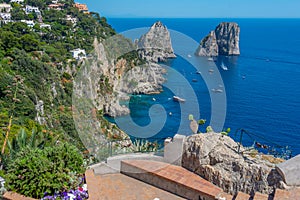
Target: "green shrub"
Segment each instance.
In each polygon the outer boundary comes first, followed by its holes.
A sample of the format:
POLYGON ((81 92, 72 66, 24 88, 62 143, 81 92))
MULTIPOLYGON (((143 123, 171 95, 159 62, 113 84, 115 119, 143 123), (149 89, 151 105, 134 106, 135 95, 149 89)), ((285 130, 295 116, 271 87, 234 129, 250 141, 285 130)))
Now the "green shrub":
POLYGON ((51 195, 57 192, 68 190, 77 186, 79 182, 78 174, 83 172, 83 157, 73 145, 62 143, 52 147, 47 147, 42 150, 41 149, 25 147, 21 151, 17 153, 16 157, 13 161, 9 163, 6 177, 8 189, 33 198, 42 198, 45 192, 51 195))

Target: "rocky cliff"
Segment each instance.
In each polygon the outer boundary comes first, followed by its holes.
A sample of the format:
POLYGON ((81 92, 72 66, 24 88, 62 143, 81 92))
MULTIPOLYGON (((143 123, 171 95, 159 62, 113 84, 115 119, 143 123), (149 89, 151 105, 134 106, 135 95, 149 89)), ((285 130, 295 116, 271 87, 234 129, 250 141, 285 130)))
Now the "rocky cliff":
POLYGON ((198 48, 195 53, 196 55, 201 56, 208 56, 229 55, 240 55, 239 45, 239 41, 240 29, 239 25, 236 23, 223 22, 217 26, 215 30, 210 32, 204 39, 202 39, 200 44, 198 48))
POLYGON ((216 36, 215 31, 211 31, 204 39, 203 38, 197 50, 196 51, 196 55, 201 56, 218 56, 219 54, 219 48, 217 43, 217 39, 216 36))
MULTIPOLYGON (((267 194, 271 194, 275 188, 285 188, 282 178, 276 170, 274 163, 278 162, 282 162, 281 160, 271 159, 267 156, 252 155, 248 155, 245 153, 242 155, 237 153, 237 143, 229 137, 214 133, 208 133, 204 134, 199 134, 191 136, 187 139, 184 145, 184 150, 182 160, 182 166, 199 175, 209 181, 220 187, 225 191, 234 195, 238 190, 252 195, 255 192, 259 192, 267 194)), ((245 152, 245 148, 241 147, 241 152, 245 152)))
POLYGON ((144 63, 140 65, 133 66, 124 59, 123 58, 116 60, 110 58, 106 51, 107 47, 95 40, 94 45, 96 50, 93 59, 86 61, 82 73, 75 82, 75 89, 79 97, 80 96, 84 96, 92 100, 97 110, 100 110, 104 114, 114 117, 129 114, 129 110, 127 107, 119 105, 121 100, 126 100, 129 98, 128 94, 146 94, 157 93, 162 90, 162 84, 165 80, 163 76, 166 70, 159 65, 154 63, 144 63))
POLYGON ((149 31, 138 40, 138 50, 140 57, 148 61, 155 62, 162 62, 169 58, 174 58, 176 57, 173 50, 171 41, 170 34, 166 26, 164 25, 159 21, 158 21, 151 27, 149 31))

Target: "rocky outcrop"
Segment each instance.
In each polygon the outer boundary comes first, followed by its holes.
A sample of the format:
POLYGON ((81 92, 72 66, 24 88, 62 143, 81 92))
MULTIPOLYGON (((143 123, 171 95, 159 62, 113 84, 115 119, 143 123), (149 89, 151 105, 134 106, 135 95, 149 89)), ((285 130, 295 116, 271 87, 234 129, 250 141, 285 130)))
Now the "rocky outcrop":
POLYGON ((196 55, 201 56, 208 56, 229 55, 240 55, 239 42, 240 28, 238 24, 236 23, 230 22, 223 22, 217 26, 215 30, 210 32, 201 42, 198 48, 195 53, 196 55))
POLYGON ((196 51, 196 55, 201 56, 218 56, 219 54, 218 46, 216 36, 215 31, 211 31, 204 39, 203 38, 197 50, 196 51))
MULTIPOLYGON (((182 166, 220 187, 225 191, 229 193, 234 194, 239 191, 240 191, 250 194, 254 194, 255 192, 259 192, 267 194, 271 194, 275 188, 284 188, 285 186, 282 178, 279 173, 275 170, 275 165, 262 157, 257 155, 252 155, 252 156, 244 154, 242 155, 237 153, 237 143, 229 137, 214 133, 208 133, 204 134, 199 134, 188 137, 184 145, 184 148, 182 160, 182 166)), ((241 153, 246 150, 241 146, 241 153)))
POLYGON ((129 71, 127 62, 124 58, 117 61, 108 58, 104 45, 96 42, 94 45, 96 50, 95 52, 97 59, 86 63, 80 76, 77 75, 77 80, 75 80, 74 87, 78 96, 85 96, 89 99, 92 99, 94 104, 98 110, 102 111, 105 114, 114 117, 129 114, 129 108, 120 105, 120 101, 128 99, 128 94, 146 94, 157 93, 162 90, 162 84, 165 80, 163 76, 165 69, 159 65, 154 63, 147 63, 132 67, 129 71))
POLYGON ((45 114, 44 111, 44 102, 41 100, 37 100, 37 102, 35 106, 36 113, 37 113, 35 118, 35 122, 36 120, 40 125, 44 125, 46 122, 44 115, 45 114))
POLYGON ((75 122, 76 129, 80 136, 83 143, 92 155, 95 155, 100 161, 104 157, 102 150, 107 148, 106 138, 113 139, 122 141, 112 145, 121 151, 126 147, 132 144, 127 134, 120 130, 116 125, 109 122, 103 118, 103 114, 115 117, 129 114, 130 110, 126 106, 121 104, 121 101, 128 100, 130 94, 137 93, 147 94, 160 92, 162 89, 162 84, 165 80, 163 74, 165 70, 159 65, 155 63, 141 62, 141 65, 134 64, 132 59, 128 62, 126 59, 126 52, 130 51, 133 47, 132 46, 126 47, 126 40, 120 39, 120 43, 125 46, 109 46, 110 43, 119 44, 116 40, 119 38, 113 38, 105 43, 99 43, 96 39, 94 43, 95 51, 92 56, 85 60, 73 83, 73 118, 75 122), (124 57, 119 55, 125 55, 124 57))
POLYGON ((170 34, 166 26, 164 25, 159 21, 158 21, 150 28, 149 32, 142 36, 138 41, 138 50, 140 57, 148 61, 153 62, 161 62, 165 61, 170 58, 175 58, 174 50, 173 50, 171 41, 170 34))

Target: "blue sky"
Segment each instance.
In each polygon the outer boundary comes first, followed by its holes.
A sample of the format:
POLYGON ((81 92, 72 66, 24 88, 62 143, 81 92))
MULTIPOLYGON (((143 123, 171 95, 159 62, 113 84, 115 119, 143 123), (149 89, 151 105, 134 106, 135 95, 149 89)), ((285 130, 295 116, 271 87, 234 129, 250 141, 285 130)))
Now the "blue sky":
POLYGON ((110 17, 175 17, 182 18, 180 17, 209 18, 300 18, 300 0, 77 0, 77 2, 86 3, 91 11, 99 12, 101 16, 110 17))

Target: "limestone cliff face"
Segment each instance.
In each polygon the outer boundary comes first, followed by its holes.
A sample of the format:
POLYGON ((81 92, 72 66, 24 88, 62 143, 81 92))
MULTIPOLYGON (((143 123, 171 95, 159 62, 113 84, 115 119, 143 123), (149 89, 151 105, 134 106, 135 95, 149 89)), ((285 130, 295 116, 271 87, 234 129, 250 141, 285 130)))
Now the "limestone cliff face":
POLYGON ((216 36, 215 31, 211 31, 201 42, 201 43, 196 52, 196 55, 201 56, 218 56, 219 54, 218 46, 216 36))
POLYGON ((240 55, 239 42, 240 28, 238 24, 236 23, 230 22, 223 22, 217 26, 215 30, 210 32, 201 42, 198 48, 195 53, 196 55, 201 56, 208 56, 229 55, 240 55))
POLYGON ((174 58, 176 57, 173 50, 171 41, 170 34, 166 26, 165 26, 159 21, 158 21, 150 28, 149 32, 142 36, 138 41, 138 45, 139 53, 140 57, 148 61, 153 62, 162 62, 169 58, 174 58))
POLYGON ((128 99, 130 94, 147 94, 160 92, 162 88, 162 84, 165 80, 162 74, 166 71, 160 65, 153 63, 147 63, 139 66, 135 66, 129 70, 127 62, 125 59, 120 59, 115 64, 115 60, 110 60, 107 55, 104 45, 95 41, 96 52, 95 50, 94 60, 87 60, 84 66, 84 69, 75 82, 75 89, 79 96, 84 96, 92 100, 97 109, 110 116, 113 117, 129 114, 129 108, 120 105, 120 101, 128 99))
MULTIPOLYGON (((253 192, 259 192, 267 194, 271 194, 275 188, 284 188, 284 186, 282 178, 276 170, 274 164, 259 156, 252 156, 244 154, 243 156, 237 153, 237 143, 229 137, 214 133, 208 133, 204 134, 199 134, 191 136, 188 138, 184 145, 184 150, 182 160, 182 166, 199 175, 209 181, 220 187, 225 191, 234 195, 238 190, 249 194, 253 194, 253 192)), ((245 150, 242 146, 241 148, 241 153, 245 150)))

